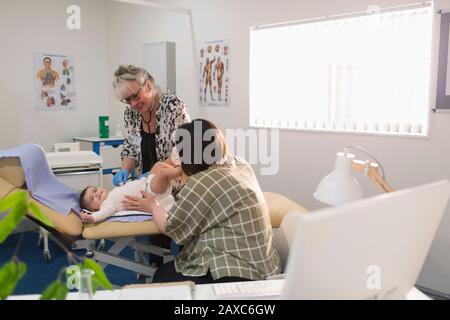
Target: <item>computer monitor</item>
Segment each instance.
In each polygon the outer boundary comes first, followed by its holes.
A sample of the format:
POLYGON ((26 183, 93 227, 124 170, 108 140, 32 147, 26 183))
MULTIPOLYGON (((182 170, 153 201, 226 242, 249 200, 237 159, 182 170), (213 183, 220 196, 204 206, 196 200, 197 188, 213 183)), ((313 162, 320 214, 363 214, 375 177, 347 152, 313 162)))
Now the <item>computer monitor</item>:
POLYGON ((295 214, 296 233, 289 251, 286 273, 286 281, 283 290, 283 299, 404 299, 409 291, 414 287, 448 201, 450 193, 450 181, 440 181, 434 183, 368 198, 337 207, 328 208, 305 214, 295 214))

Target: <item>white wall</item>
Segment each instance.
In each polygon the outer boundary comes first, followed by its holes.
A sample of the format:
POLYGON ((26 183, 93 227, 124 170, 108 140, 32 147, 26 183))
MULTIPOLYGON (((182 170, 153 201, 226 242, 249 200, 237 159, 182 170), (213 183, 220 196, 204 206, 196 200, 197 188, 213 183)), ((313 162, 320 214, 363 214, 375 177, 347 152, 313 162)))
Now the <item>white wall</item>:
POLYGON ((106 4, 105 0, 1 0, 0 6, 0 150, 29 142, 39 143, 49 152, 54 143, 71 141, 72 137, 96 135, 98 130, 98 115, 109 112, 107 92, 108 81, 107 74, 107 51, 106 4), (78 104, 75 111, 42 112, 35 111, 33 88, 35 74, 32 63, 32 52, 43 52, 73 55, 75 60, 76 86, 78 104), (82 30, 67 30, 66 25, 66 8, 73 3, 81 7, 82 30))
POLYGON ((114 128, 123 121, 123 115, 124 105, 114 98, 111 85, 114 72, 120 64, 134 64, 143 67, 143 47, 145 43, 164 41, 176 42, 176 83, 177 93, 188 105, 192 117, 196 117, 198 113, 196 97, 197 90, 192 90, 192 85, 196 83, 191 27, 189 17, 184 14, 163 11, 127 4, 108 1, 108 48, 109 56, 108 79, 111 110, 111 124, 114 128))
MULTIPOLYGON (((205 40, 231 39, 231 106, 227 108, 199 108, 197 98, 198 80, 195 76, 191 43, 192 37, 187 19, 184 15, 111 2, 108 6, 110 69, 111 73, 118 63, 142 63, 142 46, 144 42, 165 40, 177 42, 177 88, 179 95, 186 100, 195 116, 199 115, 215 122, 223 128, 248 128, 248 101, 249 28, 255 25, 323 16, 365 10, 370 4, 384 7, 418 2, 414 0, 344 0, 336 1, 318 0, 314 1, 284 0, 275 1, 263 0, 176 0, 163 2, 192 9, 195 43, 205 40)), ((444 178, 450 178, 450 147, 448 141, 450 134, 450 113, 431 114, 431 126, 430 137, 423 139, 382 137, 346 134, 310 133, 295 131, 280 131, 280 172, 273 176, 260 176, 260 182, 264 190, 272 190, 288 196, 312 210, 321 206, 312 195, 318 182, 333 166, 335 153, 347 145, 360 145, 375 154, 385 167, 388 180, 394 188, 399 189, 444 178)), ((422 272, 419 283, 438 291, 450 294, 450 214, 448 209, 422 272)), ((360 180, 366 196, 376 194, 377 190, 361 176, 360 180)), ((446 0, 436 3, 439 8, 450 8, 450 1, 446 0)), ((120 113, 115 114, 115 118, 120 117, 120 113)))

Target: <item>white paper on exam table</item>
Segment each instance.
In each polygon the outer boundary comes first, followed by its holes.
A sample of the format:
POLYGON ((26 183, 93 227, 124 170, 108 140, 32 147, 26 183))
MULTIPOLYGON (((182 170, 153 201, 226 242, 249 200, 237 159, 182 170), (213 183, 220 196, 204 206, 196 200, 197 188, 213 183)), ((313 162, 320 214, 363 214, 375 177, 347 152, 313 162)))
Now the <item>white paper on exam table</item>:
POLYGON ((189 281, 173 283, 167 283, 144 285, 134 285, 123 287, 120 298, 120 300, 192 300, 192 290, 194 287, 194 283, 189 281))

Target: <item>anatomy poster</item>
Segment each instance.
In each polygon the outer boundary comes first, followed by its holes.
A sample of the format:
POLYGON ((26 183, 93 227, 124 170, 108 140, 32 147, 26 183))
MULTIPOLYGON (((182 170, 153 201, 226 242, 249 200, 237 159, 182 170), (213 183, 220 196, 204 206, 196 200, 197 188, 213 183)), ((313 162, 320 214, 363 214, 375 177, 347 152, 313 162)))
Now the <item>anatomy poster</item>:
POLYGON ((200 106, 229 106, 230 98, 230 49, 229 40, 219 40, 215 41, 206 41, 201 43, 199 51, 200 57, 200 106))
POLYGON ((74 67, 74 60, 72 56, 52 54, 42 53, 33 53, 34 79, 35 108, 40 111, 73 110, 76 106, 75 74, 74 67))

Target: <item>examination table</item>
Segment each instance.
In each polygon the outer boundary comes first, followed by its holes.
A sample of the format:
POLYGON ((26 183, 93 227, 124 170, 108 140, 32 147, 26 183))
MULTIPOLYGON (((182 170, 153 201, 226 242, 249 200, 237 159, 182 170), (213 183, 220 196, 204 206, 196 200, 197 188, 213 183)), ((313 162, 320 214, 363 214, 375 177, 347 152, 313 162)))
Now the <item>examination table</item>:
MULTIPOLYGON (((75 212, 71 212, 66 216, 55 211, 42 204, 30 196, 30 201, 36 204, 53 223, 54 227, 43 226, 30 212, 26 216, 46 229, 71 250, 86 249, 86 256, 98 261, 104 267, 110 264, 136 272, 140 276, 145 276, 151 280, 156 268, 146 260, 144 253, 151 253, 163 257, 163 262, 168 262, 174 258, 169 250, 147 243, 138 241, 137 237, 160 234, 154 221, 132 222, 102 222, 95 224, 84 224, 75 212), (96 247, 95 240, 108 239, 114 242, 107 252, 96 247), (133 260, 120 256, 120 252, 127 247, 133 247, 135 259, 133 260)), ((26 189, 25 178, 19 159, 15 157, 0 158, 0 199, 17 189, 26 189)), ((264 194, 268 205, 273 228, 278 228, 284 216, 289 212, 295 210, 302 212, 308 212, 302 206, 283 196, 272 192, 265 192, 264 194)))

